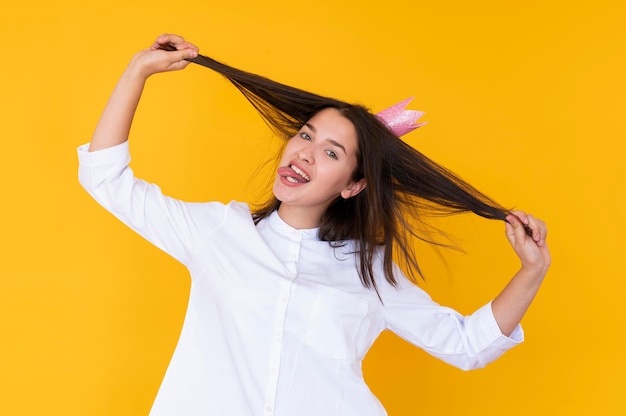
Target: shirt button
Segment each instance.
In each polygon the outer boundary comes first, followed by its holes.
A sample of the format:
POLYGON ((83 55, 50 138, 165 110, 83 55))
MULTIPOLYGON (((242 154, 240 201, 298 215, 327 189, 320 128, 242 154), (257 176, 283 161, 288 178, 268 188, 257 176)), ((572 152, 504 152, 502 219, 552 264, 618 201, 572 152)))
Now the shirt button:
POLYGON ((268 413, 272 411, 272 407, 268 406, 267 406, 265 410, 267 411, 265 412, 269 412, 268 413))

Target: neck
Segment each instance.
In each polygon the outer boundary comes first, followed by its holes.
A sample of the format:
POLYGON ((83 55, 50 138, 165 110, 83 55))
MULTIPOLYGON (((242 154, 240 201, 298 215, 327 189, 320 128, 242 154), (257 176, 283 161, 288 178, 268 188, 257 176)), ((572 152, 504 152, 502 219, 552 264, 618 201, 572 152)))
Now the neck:
POLYGON ((282 203, 278 209, 278 214, 282 220, 290 226, 296 229, 312 229, 318 227, 323 213, 318 211, 309 207, 304 208, 291 206, 282 203))

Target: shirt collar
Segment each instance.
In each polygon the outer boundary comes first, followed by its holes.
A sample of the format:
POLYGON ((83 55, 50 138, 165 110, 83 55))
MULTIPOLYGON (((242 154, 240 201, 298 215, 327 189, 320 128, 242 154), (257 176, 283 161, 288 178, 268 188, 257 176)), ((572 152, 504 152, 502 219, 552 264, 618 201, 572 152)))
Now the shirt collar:
POLYGON ((277 232, 283 235, 301 235, 302 239, 317 240, 318 238, 318 232, 319 228, 303 229, 297 229, 291 226, 284 221, 279 215, 277 210, 272 213, 268 219, 271 227, 277 232))

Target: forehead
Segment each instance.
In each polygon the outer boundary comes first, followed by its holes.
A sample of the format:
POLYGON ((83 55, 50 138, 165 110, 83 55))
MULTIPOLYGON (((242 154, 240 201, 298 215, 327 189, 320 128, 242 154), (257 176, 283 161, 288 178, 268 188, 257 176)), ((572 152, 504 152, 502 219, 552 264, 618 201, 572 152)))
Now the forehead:
POLYGON ((315 132, 317 138, 323 140, 333 140, 343 145, 347 149, 356 150, 358 146, 356 130, 352 122, 342 115, 340 111, 334 108, 327 108, 314 115, 306 124, 315 132))

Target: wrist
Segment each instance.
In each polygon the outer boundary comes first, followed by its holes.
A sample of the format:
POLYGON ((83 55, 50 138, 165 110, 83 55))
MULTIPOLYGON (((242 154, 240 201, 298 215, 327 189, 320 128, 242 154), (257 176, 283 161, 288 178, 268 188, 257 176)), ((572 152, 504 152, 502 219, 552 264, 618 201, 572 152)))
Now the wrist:
POLYGON ((133 82, 145 83, 145 82, 152 74, 141 58, 142 52, 140 52, 133 56, 124 73, 124 77, 133 82))
POLYGON ((522 264, 522 266, 519 271, 517 275, 524 275, 526 280, 536 282, 540 284, 545 276, 547 272, 549 265, 534 264, 530 265, 526 264, 522 264))

